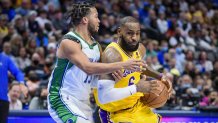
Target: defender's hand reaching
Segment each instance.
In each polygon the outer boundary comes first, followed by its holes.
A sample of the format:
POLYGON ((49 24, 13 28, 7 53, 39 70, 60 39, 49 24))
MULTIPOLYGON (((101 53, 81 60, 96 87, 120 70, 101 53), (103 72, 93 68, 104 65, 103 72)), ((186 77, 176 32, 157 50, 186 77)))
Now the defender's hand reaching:
POLYGON ((128 60, 124 62, 123 61, 122 68, 125 69, 133 71, 140 71, 140 66, 144 66, 145 65, 144 61, 140 60, 130 59, 128 60))
POLYGON ((116 82, 120 81, 123 77, 123 74, 121 70, 119 70, 114 72, 113 71, 112 75, 115 81, 116 82))

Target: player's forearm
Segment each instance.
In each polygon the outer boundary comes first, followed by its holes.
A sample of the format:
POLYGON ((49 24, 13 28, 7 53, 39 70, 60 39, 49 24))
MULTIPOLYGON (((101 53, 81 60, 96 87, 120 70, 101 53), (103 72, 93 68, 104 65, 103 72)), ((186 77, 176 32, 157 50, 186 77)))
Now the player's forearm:
POLYGON ((103 104, 109 103, 115 101, 123 99, 130 96, 135 93, 137 92, 136 89, 136 85, 133 85, 122 88, 114 88, 115 81, 111 80, 99 80, 98 83, 98 98, 100 103, 103 104))
POLYGON ((85 64, 87 65, 83 67, 84 71, 88 74, 104 74, 111 73, 117 70, 121 70, 123 68, 122 63, 123 62, 108 63, 93 63, 89 62, 91 63, 85 64))
POLYGON ((146 68, 142 70, 142 74, 143 74, 150 77, 160 80, 161 80, 162 76, 162 73, 159 73, 159 72, 152 69, 151 67, 147 66, 146 68))

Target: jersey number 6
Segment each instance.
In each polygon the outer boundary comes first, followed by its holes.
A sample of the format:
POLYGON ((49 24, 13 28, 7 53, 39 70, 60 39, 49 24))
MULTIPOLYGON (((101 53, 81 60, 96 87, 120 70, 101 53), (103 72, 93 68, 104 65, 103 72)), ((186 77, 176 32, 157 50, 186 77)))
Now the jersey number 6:
POLYGON ((132 77, 130 77, 128 86, 129 86, 134 84, 133 80, 134 82, 135 78, 133 75, 132 77))

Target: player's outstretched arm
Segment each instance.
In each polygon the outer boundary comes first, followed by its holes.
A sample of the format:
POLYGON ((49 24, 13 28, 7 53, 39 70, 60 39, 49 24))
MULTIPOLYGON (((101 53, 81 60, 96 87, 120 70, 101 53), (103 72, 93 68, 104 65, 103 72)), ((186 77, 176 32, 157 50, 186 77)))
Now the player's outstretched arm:
POLYGON ((74 64, 80 68, 88 74, 99 74, 110 73, 114 71, 119 70, 123 68, 131 70, 135 69, 136 66, 143 65, 142 61, 138 60, 133 60, 133 59, 126 62, 117 62, 108 64, 106 63, 96 63, 90 62, 87 56, 82 52, 80 44, 71 40, 65 39, 61 42, 61 43, 57 53, 57 56, 60 58, 64 58, 69 60, 74 64))

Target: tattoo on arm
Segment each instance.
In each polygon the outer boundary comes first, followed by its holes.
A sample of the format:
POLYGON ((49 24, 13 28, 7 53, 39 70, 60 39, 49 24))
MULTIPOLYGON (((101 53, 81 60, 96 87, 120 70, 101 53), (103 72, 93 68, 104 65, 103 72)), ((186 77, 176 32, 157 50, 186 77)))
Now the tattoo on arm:
MULTIPOLYGON (((103 63, 109 63, 118 62, 122 61, 122 58, 120 54, 115 48, 111 47, 107 48, 106 48, 104 52, 102 54, 102 59, 101 59, 103 63)), ((109 74, 105 74, 100 76, 100 79, 114 80, 114 79, 111 73, 109 74)))

